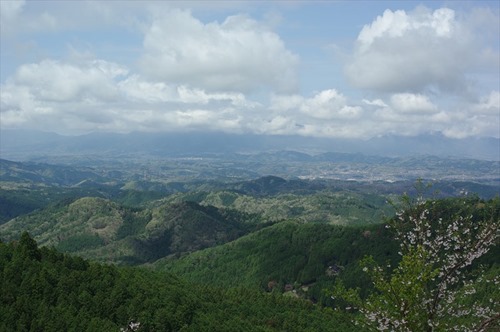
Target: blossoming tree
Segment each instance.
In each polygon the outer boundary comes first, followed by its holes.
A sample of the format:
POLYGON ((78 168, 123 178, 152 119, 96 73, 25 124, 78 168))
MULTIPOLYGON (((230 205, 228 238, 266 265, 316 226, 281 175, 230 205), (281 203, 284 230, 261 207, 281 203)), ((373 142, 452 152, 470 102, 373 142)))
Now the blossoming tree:
POLYGON ((374 292, 365 299, 361 299, 358 290, 347 289, 339 282, 336 287, 333 298, 349 303, 345 309, 356 312, 354 323, 365 327, 369 330, 390 331, 485 331, 498 328, 500 316, 499 265, 485 267, 476 262, 498 243, 499 231, 500 200, 498 197, 486 203, 476 198, 468 198, 426 201, 421 198, 414 200, 404 195, 401 212, 385 226, 393 229, 397 240, 399 240, 401 260, 397 267, 382 266, 369 256, 362 261, 363 270, 368 274, 374 285, 374 292))

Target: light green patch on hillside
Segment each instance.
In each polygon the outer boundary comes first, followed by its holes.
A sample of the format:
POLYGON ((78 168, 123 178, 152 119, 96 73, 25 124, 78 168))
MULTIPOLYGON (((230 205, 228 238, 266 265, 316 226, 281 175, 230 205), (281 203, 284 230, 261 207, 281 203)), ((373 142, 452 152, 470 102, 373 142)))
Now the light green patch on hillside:
POLYGON ((153 261, 162 257, 198 250, 231 241, 262 226, 254 222, 247 222, 248 216, 236 211, 222 210, 209 206, 202 206, 193 202, 184 202, 174 203, 164 202, 148 209, 137 209, 127 208, 109 200, 93 197, 86 197, 77 200, 59 204, 31 214, 13 219, 0 227, 0 239, 4 241, 15 239, 24 231, 28 231, 42 246, 54 246, 62 251, 101 261, 128 264, 138 264, 153 261))
POLYGON ((221 208, 230 208, 246 213, 260 216, 262 221, 273 222, 288 220, 294 220, 304 222, 317 222, 341 225, 351 225, 373 224, 382 222, 385 215, 392 215, 393 211, 387 205, 385 197, 381 195, 363 194, 352 192, 337 192, 323 191, 309 195, 281 194, 274 196, 258 197, 230 191, 215 191, 211 192, 192 192, 185 194, 175 194, 164 201, 182 201, 189 200, 197 202, 202 205, 209 205, 221 208))
MULTIPOLYGON (((111 241, 123 223, 123 212, 117 204, 113 202, 99 198, 91 197, 85 197, 87 198, 82 198, 69 205, 68 212, 61 221, 71 227, 75 226, 78 228, 83 227, 82 230, 96 234, 106 242, 111 241)), ((64 232, 70 232, 67 227, 64 232)))
POLYGON ((116 240, 120 230, 124 224, 124 220, 140 216, 141 212, 135 212, 128 210, 109 200, 93 197, 87 197, 78 199, 71 203, 51 206, 44 210, 16 218, 0 226, 0 237, 4 240, 16 239, 22 231, 28 231, 41 245, 58 247, 62 250, 71 252, 82 253, 87 249, 106 245, 116 240))

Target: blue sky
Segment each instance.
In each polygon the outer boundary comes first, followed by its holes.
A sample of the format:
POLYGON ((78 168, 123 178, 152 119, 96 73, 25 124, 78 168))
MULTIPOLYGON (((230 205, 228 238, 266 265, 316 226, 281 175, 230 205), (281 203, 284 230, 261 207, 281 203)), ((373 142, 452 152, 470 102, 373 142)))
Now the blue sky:
POLYGON ((18 1, 0 0, 1 14, 0 84, 1 128, 37 129, 72 135, 98 131, 105 132, 209 130, 239 133, 278 134, 366 139, 385 135, 407 135, 440 134, 452 138, 500 136, 500 28, 499 1, 233 1, 166 2, 158 1, 18 1))

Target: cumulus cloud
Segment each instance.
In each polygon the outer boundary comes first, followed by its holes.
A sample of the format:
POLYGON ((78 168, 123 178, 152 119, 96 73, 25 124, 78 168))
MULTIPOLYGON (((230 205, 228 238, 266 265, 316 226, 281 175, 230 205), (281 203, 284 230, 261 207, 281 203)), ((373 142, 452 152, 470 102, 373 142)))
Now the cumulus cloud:
POLYGON ((319 93, 309 100, 305 100, 304 104, 299 108, 302 112, 312 117, 320 119, 333 119, 337 118, 344 119, 351 119, 359 117, 361 112, 361 107, 352 106, 346 105, 346 97, 333 89, 329 89, 319 93))
POLYGON ((299 58, 287 49, 279 36, 254 20, 244 15, 229 16, 223 23, 213 22, 205 24, 193 17, 189 11, 179 10, 171 10, 163 15, 156 17, 147 31, 144 40, 144 54, 141 59, 141 67, 147 77, 159 81, 193 85, 209 90, 238 91, 250 91, 266 86, 282 91, 290 92, 296 90, 298 84, 295 69, 299 58))
POLYGON ((45 60, 41 62, 23 65, 19 68, 14 76, 7 84, 12 86, 29 88, 33 97, 41 100, 54 101, 72 101, 96 98, 102 100, 110 101, 117 97, 117 90, 115 85, 113 79, 119 76, 127 74, 127 70, 123 67, 119 65, 101 60, 92 61, 81 66, 74 65, 52 60, 45 60))
POLYGON ((130 74, 128 68, 101 60, 91 60, 78 63, 68 63, 50 60, 45 60, 38 63, 24 65, 1 86, 1 96, 2 127, 9 128, 23 127, 36 128, 63 133, 82 133, 92 131, 104 131, 125 132, 138 130, 147 131, 178 130, 194 129, 201 130, 220 130, 232 132, 250 132, 266 134, 282 134, 310 136, 365 138, 388 134, 416 135, 428 132, 441 132, 447 136, 457 138, 480 135, 498 136, 498 121, 500 92, 496 91, 482 97, 475 103, 444 109, 425 94, 398 93, 383 99, 352 101, 336 89, 327 89, 306 97, 300 95, 273 94, 268 105, 248 100, 244 94, 237 92, 209 92, 200 88, 149 81, 137 74, 130 74))
POLYGON ((276 134, 297 134, 305 136, 360 137, 367 137, 366 127, 360 124, 364 122, 363 115, 363 107, 356 105, 351 105, 348 101, 347 97, 335 89, 328 89, 319 92, 308 98, 298 95, 273 95, 270 102, 269 108, 272 112, 261 116, 267 120, 259 126, 262 130, 266 130, 276 134))
POLYGON ((347 105, 347 98, 336 90, 334 89, 327 89, 319 92, 309 99, 298 95, 276 95, 272 97, 270 109, 279 111, 296 110, 309 117, 313 118, 326 120, 337 119, 351 119, 359 117, 362 111, 360 107, 347 105))
POLYGON ((119 65, 101 60, 96 60, 77 65, 51 60, 44 60, 38 63, 25 64, 19 67, 15 74, 2 85, 0 95, 2 115, 2 125, 8 127, 23 125, 61 132, 62 128, 74 129, 76 125, 81 132, 86 123, 98 123, 109 122, 114 116, 102 110, 102 105, 119 101, 119 91, 116 86, 115 79, 126 74, 128 70, 119 65))
POLYGON ((442 8, 432 11, 424 7, 419 7, 411 12, 386 10, 382 15, 377 17, 372 23, 364 26, 358 36, 354 53, 345 68, 346 75, 352 84, 358 87, 385 92, 410 92, 417 93, 436 88, 442 92, 462 93, 467 90, 469 84, 467 75, 471 67, 476 66, 478 51, 485 51, 476 42, 475 30, 464 20, 459 19, 453 10, 448 8, 442 8))
POLYGON ((151 82, 144 79, 138 75, 134 74, 117 83, 118 88, 125 98, 137 102, 145 102, 150 104, 171 102, 175 103, 207 105, 213 102, 227 102, 235 106, 254 107, 259 106, 259 103, 254 102, 247 100, 244 94, 236 92, 217 92, 211 93, 199 88, 195 88, 184 85, 167 84, 163 82, 151 82))
POLYGON ((358 39, 361 43, 361 48, 365 50, 378 39, 386 37, 402 37, 407 33, 413 30, 417 30, 424 29, 429 31, 433 36, 450 38, 454 29, 454 20, 455 14, 453 10, 446 8, 436 10, 432 13, 424 11, 413 16, 408 16, 404 10, 399 10, 395 11, 387 10, 370 25, 365 25, 359 34, 358 39))
POLYGON ((421 94, 403 93, 398 94, 391 95, 391 103, 392 107, 398 111, 406 113, 435 113, 438 109, 429 99, 428 97, 421 94))
POLYGON ((61 133, 79 133, 95 130, 123 131, 144 130, 165 130, 175 128, 200 128, 204 125, 206 129, 234 130, 241 119, 237 110, 251 110, 261 105, 257 102, 248 101, 242 93, 232 92, 209 93, 199 88, 148 81, 135 74, 129 74, 128 68, 102 60, 81 60, 73 63, 50 60, 20 66, 14 75, 1 86, 1 104, 2 126, 8 128, 23 126, 32 128, 36 127, 61 133))
MULTIPOLYGON (((498 36, 498 25, 485 25, 484 20, 494 21, 498 17, 485 10, 461 16, 450 9, 443 8, 432 11, 421 7, 411 12, 387 10, 359 32, 354 54, 345 68, 347 76, 354 84, 367 90, 349 96, 341 83, 332 86, 327 82, 316 92, 308 92, 304 81, 302 94, 298 94, 298 57, 286 48, 282 39, 267 25, 243 15, 230 16, 220 21, 205 23, 196 18, 187 10, 164 10, 163 5, 149 2, 157 10, 154 16, 146 18, 144 8, 140 17, 122 8, 128 15, 127 21, 137 19, 131 30, 144 32, 143 45, 134 45, 137 57, 122 65, 108 53, 99 53, 100 60, 89 52, 69 56, 65 59, 25 60, 33 63, 20 64, 1 84, 1 128, 34 128, 70 134, 98 131, 128 132, 132 131, 203 130, 352 138, 368 138, 387 134, 410 135, 439 132, 449 137, 499 136, 500 94, 498 90, 498 50, 480 47, 482 38, 492 45, 491 38, 498 36), (465 99, 454 93, 471 88, 470 79, 488 83, 488 89, 480 87, 465 99), (477 31, 483 31, 482 37, 478 38, 477 31)), ((106 25, 123 26, 116 23, 120 17, 113 3, 79 3, 84 18, 72 25, 75 29, 98 9, 100 13, 92 30, 106 25)), ((4 11, 6 1, 2 1, 2 34, 6 22, 15 20, 18 27, 30 17, 38 18, 32 24, 43 22, 43 13, 25 10, 22 0, 4 11)), ((62 12, 48 11, 57 17, 57 28, 70 27, 73 13, 64 20, 62 12)), ((128 8, 138 9, 143 4, 127 3, 128 8)))
POLYGON ((490 94, 481 96, 478 102, 466 104, 457 105, 454 110, 446 112, 448 117, 445 123, 441 126, 440 130, 445 136, 453 138, 462 138, 474 136, 481 136, 500 137, 500 91, 492 91, 490 94))
POLYGON ((140 76, 135 74, 126 78, 118 83, 120 90, 123 91, 130 100, 135 101, 150 103, 168 102, 174 99, 176 94, 175 87, 162 82, 151 82, 141 79, 140 76))
POLYGON ((367 138, 389 134, 416 135, 429 132, 440 132, 447 136, 457 138, 486 135, 498 137, 498 115, 500 111, 500 92, 494 91, 481 97, 474 103, 443 106, 435 103, 428 95, 417 93, 397 93, 384 98, 364 99, 359 102, 353 101, 336 89, 326 89, 306 97, 296 94, 272 94, 268 105, 249 100, 242 92, 212 92, 196 87, 150 81, 138 74, 130 73, 128 68, 114 63, 96 59, 88 59, 73 63, 49 60, 23 65, 1 87, 1 105, 2 127, 9 128, 23 127, 36 128, 63 133, 83 133, 91 131, 104 131, 125 132, 138 130, 147 131, 178 130, 195 129, 294 135, 357 138, 367 138))
POLYGON ((440 105, 434 104, 429 97, 421 94, 414 94, 404 93, 391 95, 387 101, 379 100, 371 101, 365 100, 365 115, 364 120, 377 128, 366 128, 366 132, 373 136, 388 134, 403 135, 418 135, 438 132, 449 138, 461 138, 479 136, 500 137, 499 123, 500 105, 500 92, 493 90, 490 94, 482 96, 476 103, 467 103, 462 100, 450 99, 440 105))

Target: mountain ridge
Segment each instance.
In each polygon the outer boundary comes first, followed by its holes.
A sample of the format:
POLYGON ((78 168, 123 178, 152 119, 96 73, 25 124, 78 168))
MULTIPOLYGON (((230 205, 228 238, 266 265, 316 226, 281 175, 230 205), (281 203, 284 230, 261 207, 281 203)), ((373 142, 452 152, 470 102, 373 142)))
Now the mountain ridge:
POLYGON ((0 226, 1 241, 8 241, 16 238, 24 231, 28 231, 42 245, 54 246, 62 251, 110 262, 121 263, 143 263, 171 255, 194 251, 231 241, 252 230, 259 227, 256 223, 246 223, 245 214, 226 211, 210 206, 202 206, 194 202, 169 202, 158 204, 150 209, 136 209, 128 208, 107 199, 96 197, 84 197, 52 205, 45 209, 15 218, 0 226))
POLYGON ((54 155, 95 154, 99 155, 108 154, 120 155, 133 153, 154 156, 177 155, 200 155, 208 153, 244 153, 269 152, 281 150, 293 150, 310 154, 315 154, 328 152, 357 153, 390 157, 418 155, 428 155, 493 160, 500 160, 500 138, 489 137, 456 139, 448 138, 440 134, 433 134, 417 136, 401 136, 389 135, 367 139, 349 139, 291 136, 244 134, 230 134, 222 132, 157 133, 133 132, 125 134, 97 132, 79 136, 66 136, 38 131, 5 129, 0 132, 0 157, 17 160, 54 155))

